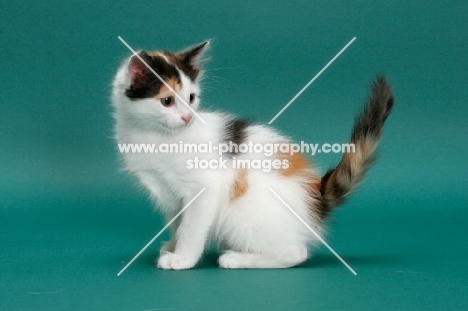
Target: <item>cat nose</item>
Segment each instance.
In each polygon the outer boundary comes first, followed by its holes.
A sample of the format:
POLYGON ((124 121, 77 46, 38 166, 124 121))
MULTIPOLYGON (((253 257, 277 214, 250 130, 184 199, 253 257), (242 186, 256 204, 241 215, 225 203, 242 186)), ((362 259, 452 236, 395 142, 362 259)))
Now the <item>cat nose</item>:
POLYGON ((181 118, 185 123, 186 124, 187 124, 191 121, 192 117, 192 115, 188 114, 186 115, 182 115, 181 118))

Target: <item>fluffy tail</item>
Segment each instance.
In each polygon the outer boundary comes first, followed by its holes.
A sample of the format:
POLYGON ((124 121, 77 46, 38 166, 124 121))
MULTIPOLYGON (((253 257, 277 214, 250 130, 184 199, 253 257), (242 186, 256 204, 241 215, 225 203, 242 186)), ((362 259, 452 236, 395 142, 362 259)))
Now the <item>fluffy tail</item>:
POLYGON ((362 112, 356 118, 350 141, 355 145, 355 153, 346 153, 336 168, 330 170, 322 177, 320 189, 322 200, 322 212, 323 216, 328 215, 331 210, 338 205, 344 202, 348 196, 362 180, 365 174, 375 160, 375 155, 383 125, 392 108, 394 100, 391 87, 383 76, 378 76, 372 86, 372 92, 368 99, 362 112))

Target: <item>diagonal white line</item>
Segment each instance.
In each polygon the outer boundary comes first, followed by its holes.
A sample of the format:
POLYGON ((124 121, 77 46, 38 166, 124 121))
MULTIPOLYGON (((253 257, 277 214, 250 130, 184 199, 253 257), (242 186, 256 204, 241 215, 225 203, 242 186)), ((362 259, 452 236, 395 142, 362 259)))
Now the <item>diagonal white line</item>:
POLYGON ((312 80, 307 83, 285 106, 276 114, 274 118, 273 118, 267 123, 269 124, 273 123, 295 100, 320 76, 344 51, 351 45, 356 38, 357 37, 353 37, 353 38, 339 53, 335 55, 335 57, 331 60, 323 67, 321 71, 314 76, 312 80))
POLYGON ((140 252, 134 256, 132 260, 116 275, 119 276, 143 253, 144 249, 145 250, 173 223, 192 203, 207 189, 203 188, 191 201, 187 203, 185 207, 170 221, 166 224, 163 229, 160 230, 157 235, 147 243, 140 252))
POLYGON ((357 275, 357 273, 329 246, 318 233, 314 230, 296 213, 272 188, 268 189, 289 209, 306 227, 324 244, 341 262, 355 275, 357 275))
POLYGON ((206 125, 207 123, 197 114, 193 108, 191 108, 189 104, 187 104, 185 100, 177 93, 173 89, 170 85, 163 80, 161 76, 146 63, 137 53, 132 47, 130 47, 124 39, 119 36, 118 37, 118 38, 133 54, 134 55, 139 58, 139 59, 166 87, 172 92, 173 92, 176 97, 189 108, 189 109, 202 123, 206 125))

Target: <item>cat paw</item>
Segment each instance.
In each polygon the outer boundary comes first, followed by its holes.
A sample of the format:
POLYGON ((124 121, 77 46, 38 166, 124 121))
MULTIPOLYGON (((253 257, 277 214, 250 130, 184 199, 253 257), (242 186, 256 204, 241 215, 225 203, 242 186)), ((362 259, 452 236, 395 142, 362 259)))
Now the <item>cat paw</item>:
POLYGON ((189 257, 177 254, 166 252, 160 256, 157 263, 157 267, 161 269, 168 270, 180 270, 189 269, 194 267, 197 261, 189 257))
POLYGON ((219 257, 218 261, 221 268, 230 269, 240 269, 247 268, 249 264, 248 260, 246 257, 239 253, 230 251, 227 251, 227 252, 219 257))

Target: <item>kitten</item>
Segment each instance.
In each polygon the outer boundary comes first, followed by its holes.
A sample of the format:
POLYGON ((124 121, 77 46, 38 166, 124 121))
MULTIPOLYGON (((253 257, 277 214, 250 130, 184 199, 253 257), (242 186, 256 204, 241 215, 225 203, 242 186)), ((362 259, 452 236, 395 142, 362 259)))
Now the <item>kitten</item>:
MULTIPOLYGON (((302 155, 276 151, 271 157, 261 153, 243 153, 234 148, 222 154, 221 159, 227 163, 227 168, 209 169, 190 169, 186 163, 196 158, 200 160, 219 160, 218 151, 183 153, 122 153, 125 168, 135 176, 147 189, 159 208, 169 221, 204 188, 206 189, 171 226, 171 239, 162 247, 157 264, 158 268, 179 270, 193 268, 202 256, 207 240, 215 241, 223 253, 219 258, 219 267, 232 269, 247 268, 284 268, 298 265, 308 259, 308 246, 317 243, 317 239, 268 189, 273 189, 290 207, 318 233, 324 233, 324 220, 337 205, 341 204, 363 178, 372 163, 383 125, 393 105, 392 91, 384 77, 378 77, 372 87, 372 92, 362 112, 356 119, 350 142, 355 144, 355 153, 345 153, 338 166, 321 177, 302 155), (234 162, 241 159, 248 160, 267 160, 278 159, 287 164, 269 171, 233 167, 234 162)), ((214 146, 225 143, 241 145, 249 142, 265 144, 289 143, 289 139, 268 126, 251 124, 227 114, 216 112, 196 112, 200 104, 200 81, 202 74, 202 56, 208 45, 208 41, 179 53, 161 52, 139 52, 140 58, 133 56, 125 60, 114 79, 112 99, 115 110, 115 135, 118 143, 135 144, 150 143, 156 146, 171 143, 205 144, 211 141, 214 146), (144 63, 145 61, 167 84, 160 81, 144 63), (168 85, 178 94, 173 94, 168 85)))

